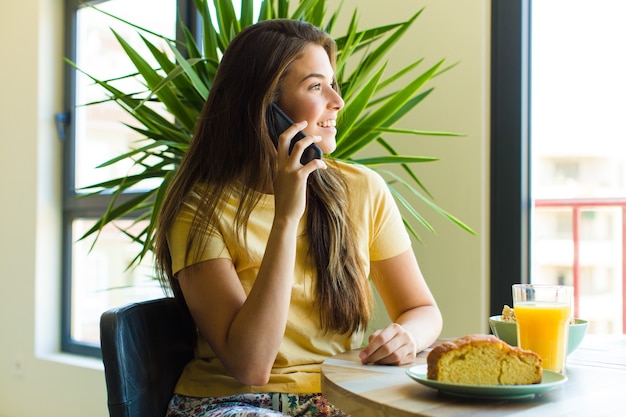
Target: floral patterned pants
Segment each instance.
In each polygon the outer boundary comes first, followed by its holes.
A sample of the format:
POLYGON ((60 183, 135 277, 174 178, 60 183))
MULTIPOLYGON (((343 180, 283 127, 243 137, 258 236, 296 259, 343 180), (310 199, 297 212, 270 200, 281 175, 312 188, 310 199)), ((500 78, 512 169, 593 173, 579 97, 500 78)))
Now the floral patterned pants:
POLYGON ((284 416, 303 417, 351 417, 342 412, 329 403, 327 399, 320 394, 296 394, 274 393, 261 393, 259 394, 248 394, 234 395, 225 397, 205 398, 189 397, 181 395, 174 395, 168 407, 167 417, 280 417, 284 416))

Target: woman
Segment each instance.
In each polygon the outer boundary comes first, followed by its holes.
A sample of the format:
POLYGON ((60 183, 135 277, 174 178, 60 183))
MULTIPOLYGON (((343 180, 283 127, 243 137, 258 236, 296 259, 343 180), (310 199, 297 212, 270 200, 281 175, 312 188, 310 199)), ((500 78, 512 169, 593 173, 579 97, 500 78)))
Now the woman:
POLYGON ((343 351, 359 347, 373 307, 368 276, 379 291, 393 323, 373 333, 359 355, 363 363, 398 365, 410 363, 440 335, 442 322, 440 313, 415 260, 400 214, 382 178, 369 169, 324 158, 301 164, 299 160, 306 147, 316 143, 326 155, 335 150, 336 120, 344 104, 334 81, 335 45, 329 35, 307 23, 288 20, 263 21, 242 31, 226 49, 192 143, 164 201, 157 238, 156 257, 162 280, 189 309, 198 330, 196 357, 184 369, 169 407, 168 416, 208 416, 343 415, 320 395, 320 364, 326 358, 343 351), (268 134, 271 103, 276 103, 295 123, 280 135, 276 147, 268 134), (290 141, 299 130, 306 133, 289 154, 290 141))

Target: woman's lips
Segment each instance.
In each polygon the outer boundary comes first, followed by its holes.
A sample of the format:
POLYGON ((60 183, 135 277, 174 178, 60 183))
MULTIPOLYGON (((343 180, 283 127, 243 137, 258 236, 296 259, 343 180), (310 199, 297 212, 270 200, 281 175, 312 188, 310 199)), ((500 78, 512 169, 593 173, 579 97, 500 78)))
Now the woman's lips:
POLYGON ((324 128, 336 127, 336 120, 332 119, 328 119, 330 120, 327 120, 320 122, 317 123, 317 126, 324 128))

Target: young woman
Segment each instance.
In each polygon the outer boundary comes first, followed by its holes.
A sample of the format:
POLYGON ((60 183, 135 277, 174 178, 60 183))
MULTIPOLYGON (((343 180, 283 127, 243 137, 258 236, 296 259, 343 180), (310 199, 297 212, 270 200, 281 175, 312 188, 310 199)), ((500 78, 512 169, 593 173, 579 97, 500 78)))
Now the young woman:
POLYGON ((393 323, 371 335, 360 356, 363 363, 397 365, 410 363, 440 335, 442 317, 419 269, 399 211, 381 176, 362 166, 343 163, 324 157, 302 165, 299 160, 305 148, 316 143, 327 156, 335 150, 336 121, 344 103, 336 87, 334 72, 336 47, 329 35, 307 23, 288 20, 263 21, 242 31, 226 49, 188 152, 169 190, 161 213, 156 249, 157 263, 163 281, 188 308, 198 329, 196 356, 184 369, 169 407, 168 416, 210 416, 343 415, 320 395, 320 365, 325 359, 340 352, 362 346, 363 332, 372 314, 370 281, 376 286, 393 323), (270 137, 268 122, 272 103, 276 103, 295 123, 281 134, 276 147, 270 137), (299 130, 306 133, 289 154, 290 141, 299 130))

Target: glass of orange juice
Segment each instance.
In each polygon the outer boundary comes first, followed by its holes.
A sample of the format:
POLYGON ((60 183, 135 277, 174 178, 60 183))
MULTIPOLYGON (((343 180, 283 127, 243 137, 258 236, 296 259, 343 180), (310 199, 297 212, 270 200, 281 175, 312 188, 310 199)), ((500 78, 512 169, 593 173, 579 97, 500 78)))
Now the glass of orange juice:
POLYGON ((517 330, 518 346, 524 349, 533 351, 541 356, 544 369, 564 373, 569 330, 568 326, 572 312, 573 287, 561 285, 513 284, 513 299, 514 309, 517 321, 517 330))

